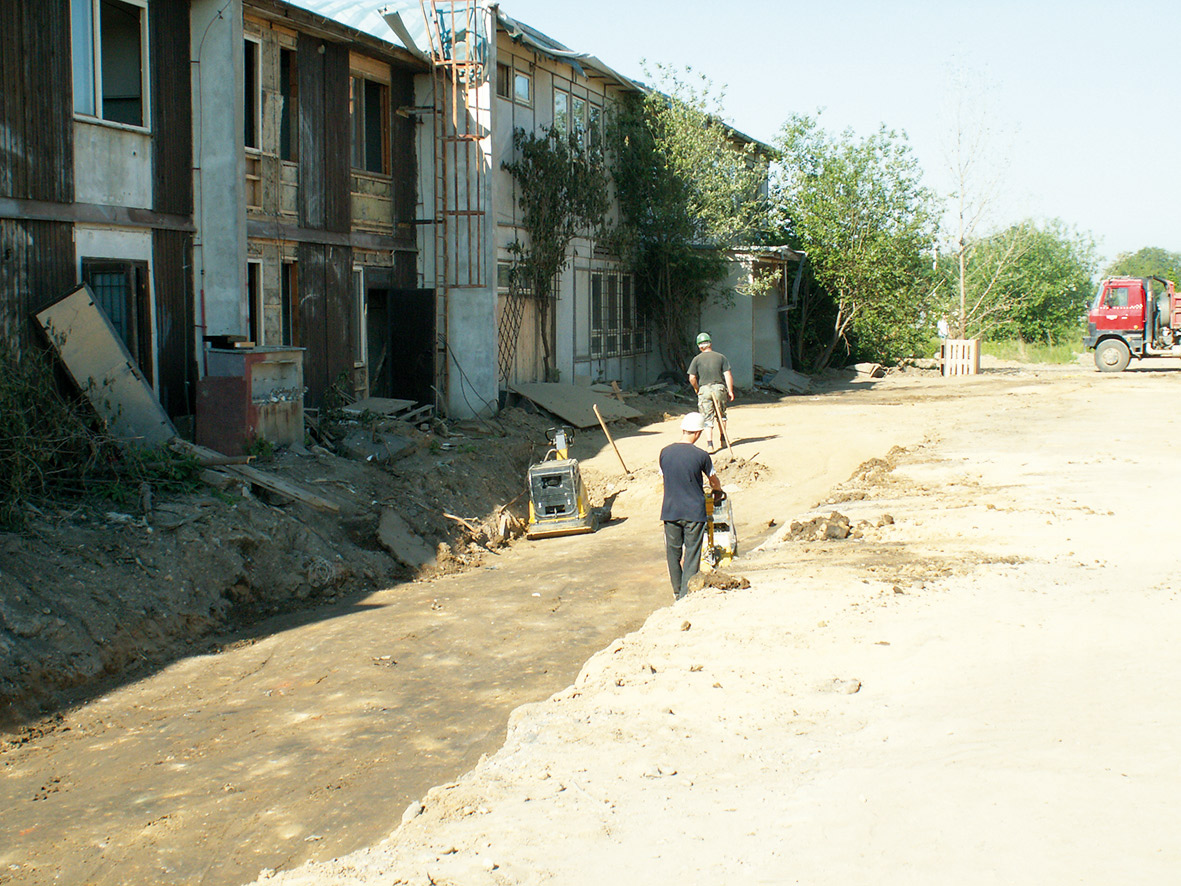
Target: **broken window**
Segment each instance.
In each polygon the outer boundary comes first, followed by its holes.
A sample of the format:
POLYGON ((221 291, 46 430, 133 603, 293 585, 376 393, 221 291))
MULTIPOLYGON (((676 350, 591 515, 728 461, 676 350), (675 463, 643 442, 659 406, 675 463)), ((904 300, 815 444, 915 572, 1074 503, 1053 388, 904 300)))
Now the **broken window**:
POLYGON ((84 257, 81 264, 83 281, 90 286, 97 304, 110 321, 113 328, 150 383, 152 379, 151 323, 148 284, 148 267, 146 262, 138 261, 84 257))
POLYGON ((247 148, 257 149, 261 148, 260 139, 260 114, 261 102, 260 63, 261 49, 259 41, 248 36, 244 41, 244 74, 245 84, 244 107, 245 118, 244 123, 244 143, 247 148))
POLYGON ((281 100, 280 123, 280 156, 283 161, 298 162, 298 70, 295 50, 280 49, 280 92, 281 100))
POLYGON ((264 344, 263 318, 262 273, 262 262, 250 260, 247 264, 247 295, 248 335, 251 342, 258 346, 264 344))
POLYGON ((147 127, 147 15, 146 0, 71 0, 74 109, 77 114, 140 127, 147 127))
POLYGON ((352 164, 354 168, 380 174, 389 174, 389 89, 388 85, 360 76, 352 76, 351 108, 353 137, 352 164))
POLYGON ((297 265, 293 262, 283 262, 281 267, 280 280, 280 309, 281 345, 293 347, 299 346, 299 314, 297 265))
POLYGON ((512 99, 511 90, 511 85, 512 73, 510 65, 502 63, 497 63, 497 70, 496 93, 499 98, 512 99))

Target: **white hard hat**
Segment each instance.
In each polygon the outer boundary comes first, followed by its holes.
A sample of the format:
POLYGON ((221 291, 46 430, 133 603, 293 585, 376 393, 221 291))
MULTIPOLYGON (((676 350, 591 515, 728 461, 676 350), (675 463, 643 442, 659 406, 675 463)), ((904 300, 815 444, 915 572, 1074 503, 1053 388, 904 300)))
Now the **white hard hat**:
POLYGON ((681 425, 682 430, 688 432, 699 432, 705 430, 705 423, 704 416, 698 412, 690 412, 684 416, 681 425))

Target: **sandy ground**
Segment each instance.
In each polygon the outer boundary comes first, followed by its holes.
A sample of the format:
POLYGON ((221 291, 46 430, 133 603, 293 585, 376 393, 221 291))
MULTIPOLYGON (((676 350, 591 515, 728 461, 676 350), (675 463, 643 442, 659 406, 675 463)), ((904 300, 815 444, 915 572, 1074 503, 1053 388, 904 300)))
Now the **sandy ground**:
POLYGON ((750 579, 748 590, 704 590, 673 606, 660 548, 654 456, 676 433, 674 421, 625 434, 616 442, 634 475, 626 479, 612 449, 577 453, 595 482, 617 482, 613 523, 594 535, 521 544, 477 572, 381 591, 357 605, 272 624, 255 640, 215 656, 194 657, 68 713, 54 732, 0 754, 0 883, 407 883, 411 884, 654 883, 1174 882, 1179 865, 1176 730, 1181 714, 1168 700, 1181 660, 1172 639, 1181 623, 1170 568, 1175 548, 1153 507, 1181 475, 1181 454, 1171 453, 1169 404, 1181 380, 1171 367, 1105 377, 1089 369, 995 370, 963 383, 908 374, 733 411, 736 463, 719 456, 746 549, 729 570, 750 579), (839 511, 860 537, 809 542, 791 522, 839 511))
MULTIPOLYGON (((1173 883, 1181 866, 1180 712, 1170 690, 1181 671, 1181 620, 1166 496, 1181 474, 1171 410, 1181 373, 1143 371, 1111 377, 1073 370, 976 380, 949 391, 899 382, 817 401, 793 401, 766 414, 798 448, 821 410, 893 410, 899 428, 927 431, 833 491, 818 513, 838 511, 862 528, 862 538, 809 542, 793 536, 790 525, 732 566, 752 583, 746 590, 705 590, 655 612, 642 627, 593 655, 569 688, 513 712, 505 745, 457 780, 435 788, 391 820, 388 840, 342 859, 259 878, 268 883, 462 884, 741 883, 1173 883)), ((769 513, 774 482, 737 499, 746 513, 769 513)), ((793 476, 792 463, 767 440, 764 458, 780 480, 793 476)), ((754 411, 735 415, 738 436, 759 424, 754 411)))

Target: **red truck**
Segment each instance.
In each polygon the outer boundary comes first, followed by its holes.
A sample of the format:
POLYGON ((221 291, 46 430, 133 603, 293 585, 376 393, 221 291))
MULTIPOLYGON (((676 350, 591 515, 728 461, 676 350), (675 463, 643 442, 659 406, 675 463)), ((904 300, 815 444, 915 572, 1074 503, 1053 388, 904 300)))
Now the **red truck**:
POLYGON ((1101 281, 1088 315, 1088 329, 1084 345, 1095 350, 1095 365, 1102 372, 1121 372, 1127 367, 1132 357, 1181 357, 1181 303, 1173 282, 1160 277, 1108 277, 1101 281))

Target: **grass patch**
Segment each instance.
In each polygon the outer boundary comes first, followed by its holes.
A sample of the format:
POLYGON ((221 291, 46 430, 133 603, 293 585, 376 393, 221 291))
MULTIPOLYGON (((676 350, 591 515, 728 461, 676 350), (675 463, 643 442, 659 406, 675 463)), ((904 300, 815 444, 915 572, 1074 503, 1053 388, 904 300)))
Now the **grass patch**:
POLYGON ((1047 364, 1070 364, 1076 362, 1083 349, 1080 342, 1061 342, 1056 344, 1034 343, 1014 340, 986 341, 981 345, 983 353, 1002 360, 1020 362, 1047 364))

